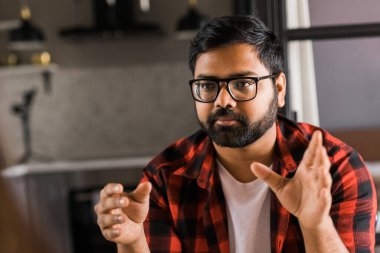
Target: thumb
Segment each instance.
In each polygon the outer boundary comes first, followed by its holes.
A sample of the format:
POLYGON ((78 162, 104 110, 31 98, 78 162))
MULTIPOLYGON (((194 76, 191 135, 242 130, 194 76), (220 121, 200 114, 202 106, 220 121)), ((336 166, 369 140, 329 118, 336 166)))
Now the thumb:
POLYGON ((267 183, 274 193, 277 193, 285 184, 286 183, 286 179, 282 177, 263 164, 255 162, 250 165, 251 170, 256 177, 262 180, 267 183))
POLYGON ((152 189, 152 186, 150 182, 146 182, 139 184, 135 190, 130 194, 133 199, 138 202, 143 203, 141 202, 145 202, 149 199, 149 195, 152 189))

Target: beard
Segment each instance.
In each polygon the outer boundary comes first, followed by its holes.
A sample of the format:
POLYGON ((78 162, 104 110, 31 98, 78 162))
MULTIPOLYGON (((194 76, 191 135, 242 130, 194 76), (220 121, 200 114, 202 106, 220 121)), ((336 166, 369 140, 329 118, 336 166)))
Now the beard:
POLYGON ((241 148, 253 143, 262 137, 273 125, 276 119, 278 109, 277 104, 277 97, 275 93, 268 109, 262 117, 254 122, 250 122, 246 116, 242 114, 236 113, 232 110, 228 108, 220 108, 214 113, 210 114, 207 120, 207 123, 198 120, 203 131, 206 131, 211 140, 220 146, 234 148, 241 148), (232 126, 221 126, 214 123, 221 117, 227 117, 238 122, 239 124, 232 126))

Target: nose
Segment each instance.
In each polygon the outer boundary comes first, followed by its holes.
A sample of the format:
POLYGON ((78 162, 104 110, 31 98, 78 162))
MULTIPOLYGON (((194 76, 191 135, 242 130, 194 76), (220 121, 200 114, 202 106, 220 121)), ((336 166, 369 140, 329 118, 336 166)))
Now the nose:
POLYGON ((236 101, 232 98, 227 89, 227 86, 225 85, 224 84, 221 88, 217 98, 215 101, 215 106, 219 108, 220 107, 225 108, 229 107, 232 108, 236 107, 236 101))

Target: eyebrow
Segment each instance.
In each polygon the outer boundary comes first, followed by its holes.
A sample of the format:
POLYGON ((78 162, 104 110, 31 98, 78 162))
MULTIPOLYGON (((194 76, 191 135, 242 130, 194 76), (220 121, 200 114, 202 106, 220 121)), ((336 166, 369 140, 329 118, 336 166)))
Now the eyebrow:
MULTIPOLYGON (((255 72, 251 71, 246 71, 244 72, 234 73, 230 75, 227 77, 226 78, 242 77, 251 76, 257 76, 259 75, 255 72)), ((219 77, 211 75, 200 74, 196 77, 199 79, 204 79, 202 78, 209 79, 219 79, 219 77)))

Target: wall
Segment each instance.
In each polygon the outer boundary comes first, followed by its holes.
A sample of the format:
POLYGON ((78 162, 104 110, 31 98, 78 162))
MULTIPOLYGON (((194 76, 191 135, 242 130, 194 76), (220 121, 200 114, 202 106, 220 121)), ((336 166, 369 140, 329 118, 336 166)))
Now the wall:
MULTIPOLYGON (((150 13, 138 16, 141 21, 156 21, 165 32, 164 36, 143 35, 117 40, 90 39, 86 38, 77 40, 58 37, 59 29, 77 24, 91 24, 90 1, 86 0, 40 0, 30 2, 34 23, 44 30, 48 39, 47 46, 52 53, 54 61, 59 65, 52 78, 53 89, 51 94, 45 93, 42 88, 42 81, 40 74, 11 74, 0 70, 0 136, 8 164, 16 163, 24 151, 19 119, 10 112, 11 105, 21 101, 23 92, 31 88, 39 90, 33 107, 31 124, 34 161, 99 158, 150 155, 154 154, 173 141, 189 134, 198 128, 194 113, 193 104, 187 83, 191 76, 187 66, 188 40, 175 40, 174 29, 177 19, 184 14, 186 9, 185 1, 167 0, 151 1, 152 8, 150 13)), ((231 14, 230 1, 214 1, 200 1, 201 11, 211 16, 231 14)), ((16 18, 18 10, 18 1, 0 0, 0 20, 16 18)), ((0 34, 0 54, 5 51, 5 34, 0 34)))
POLYGON ((53 76, 53 89, 51 94, 47 94, 42 90, 40 74, 17 75, 2 75, 1 80, 0 93, 1 137, 7 157, 13 160, 20 156, 22 152, 22 139, 19 119, 10 113, 10 106, 20 102, 23 91, 36 88, 38 92, 32 110, 31 126, 32 130, 32 141, 35 154, 35 159, 40 160, 45 157, 49 159, 78 159, 153 154, 174 140, 191 132, 196 128, 192 102, 186 80, 190 78, 186 64, 180 63, 141 65, 124 67, 96 68, 67 68, 59 69, 53 76))
MULTIPOLYGON (((47 46, 52 51, 54 59, 62 66, 83 66, 96 65, 107 66, 111 65, 145 63, 151 62, 186 61, 187 57, 188 41, 179 41, 174 38, 174 34, 177 21, 181 17, 186 13, 186 1, 170 0, 151 0, 151 11, 145 14, 137 12, 136 22, 144 23, 152 22, 160 26, 166 35, 161 37, 153 36, 128 36, 124 39, 118 40, 71 39, 63 38, 58 36, 59 31, 63 28, 78 26, 89 26, 93 25, 91 8, 92 4, 92 0, 30 0, 29 3, 31 7, 33 23, 44 30, 48 39, 47 46)), ((230 14, 232 9, 230 0, 199 0, 199 6, 200 12, 206 14, 210 17, 222 15, 230 14)), ((0 0, 0 20, 16 19, 18 16, 19 1, 14 1, 0 0)), ((4 40, 5 35, 1 37, 4 40)), ((137 4, 137 0, 133 0, 137 4)))
MULTIPOLYGON (((365 128, 371 128, 380 127, 380 118, 377 113, 380 107, 380 88, 378 74, 380 70, 380 37, 373 37, 371 38, 366 38, 314 41, 313 43, 320 118, 321 126, 330 129, 365 128)), ((357 1, 355 0, 337 0, 333 1, 325 0, 310 0, 310 8, 311 22, 312 26, 380 22, 380 2, 376 0, 357 1)))

